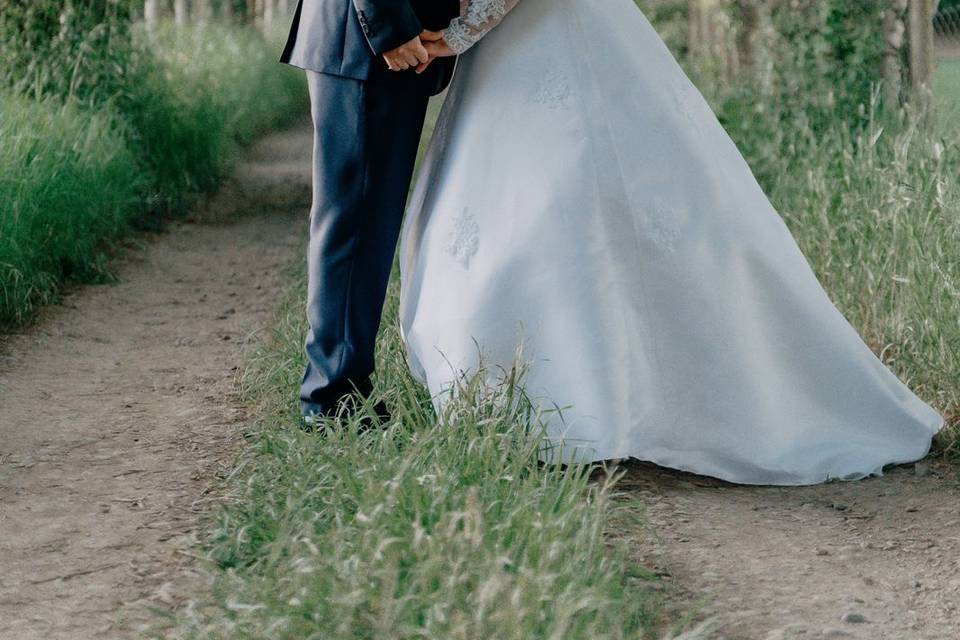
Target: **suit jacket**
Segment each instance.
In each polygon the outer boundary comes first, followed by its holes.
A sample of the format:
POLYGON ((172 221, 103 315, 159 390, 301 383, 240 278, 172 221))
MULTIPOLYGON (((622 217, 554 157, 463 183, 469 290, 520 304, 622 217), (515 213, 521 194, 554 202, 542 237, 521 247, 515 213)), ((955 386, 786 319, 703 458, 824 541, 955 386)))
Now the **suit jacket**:
MULTIPOLYGON (((388 69, 382 54, 416 37, 424 29, 439 30, 445 28, 459 13, 459 0, 299 0, 295 13, 288 40, 280 59, 284 63, 319 72, 362 80, 389 80, 398 74, 410 74, 414 71, 393 72, 388 69)), ((449 80, 453 67, 453 59, 440 59, 433 63, 423 79, 431 93, 439 92, 449 80)))

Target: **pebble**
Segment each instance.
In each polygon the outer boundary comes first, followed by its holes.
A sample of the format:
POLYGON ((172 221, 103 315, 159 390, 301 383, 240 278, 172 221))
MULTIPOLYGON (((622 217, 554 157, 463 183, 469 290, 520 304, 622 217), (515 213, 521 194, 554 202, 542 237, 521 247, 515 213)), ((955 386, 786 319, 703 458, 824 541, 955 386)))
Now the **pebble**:
POLYGON ((930 475, 931 471, 929 464, 925 463, 915 463, 915 475, 918 477, 925 477, 930 475))
POLYGON ((840 629, 824 629, 821 634, 823 638, 840 638, 851 637, 852 634, 847 631, 840 629))
POLYGON ((855 624, 862 623, 866 622, 866 617, 860 613, 852 612, 848 612, 842 616, 841 621, 847 623, 855 624))

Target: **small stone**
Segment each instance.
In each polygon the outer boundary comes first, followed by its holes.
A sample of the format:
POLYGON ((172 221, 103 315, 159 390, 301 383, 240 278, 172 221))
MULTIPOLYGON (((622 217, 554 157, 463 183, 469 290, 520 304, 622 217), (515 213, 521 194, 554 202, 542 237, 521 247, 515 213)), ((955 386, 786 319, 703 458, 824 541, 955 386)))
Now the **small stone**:
POLYGON ((833 502, 831 506, 834 509, 840 511, 845 511, 849 509, 849 505, 846 504, 841 502, 833 502))
POLYGON ((829 550, 822 548, 816 548, 815 551, 817 556, 826 556, 830 555, 830 554, 829 550))
POLYGON ((844 630, 840 629, 824 629, 821 634, 823 638, 842 638, 851 637, 852 634, 844 630))
POLYGON ((866 617, 860 613, 852 612, 848 612, 842 616, 841 621, 847 623, 853 624, 857 624, 866 622, 866 617))
POLYGON ((917 512, 919 511, 918 507, 912 505, 905 508, 906 512, 911 513, 917 512))
POLYGON ((929 464, 921 462, 915 463, 915 475, 918 477, 926 477, 930 475, 931 471, 929 464))

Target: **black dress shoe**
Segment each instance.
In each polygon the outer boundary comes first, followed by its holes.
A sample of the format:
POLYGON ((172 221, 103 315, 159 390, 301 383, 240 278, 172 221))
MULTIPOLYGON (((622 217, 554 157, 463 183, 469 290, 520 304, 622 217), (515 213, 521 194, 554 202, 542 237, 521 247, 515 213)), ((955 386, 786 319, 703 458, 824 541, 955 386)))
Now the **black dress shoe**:
POLYGON ((322 414, 313 413, 302 417, 300 428, 307 432, 315 432, 324 433, 327 429, 338 426, 337 418, 348 420, 355 415, 360 415, 358 433, 362 434, 376 428, 383 429, 390 423, 392 416, 386 405, 382 400, 377 402, 372 406, 372 411, 362 404, 356 396, 351 395, 343 398, 340 403, 337 410, 322 414))
POLYGON ((383 401, 378 401, 373 408, 373 415, 363 409, 360 410, 363 414, 360 420, 360 425, 358 429, 358 433, 362 434, 374 429, 383 429, 390 423, 392 416, 383 401))

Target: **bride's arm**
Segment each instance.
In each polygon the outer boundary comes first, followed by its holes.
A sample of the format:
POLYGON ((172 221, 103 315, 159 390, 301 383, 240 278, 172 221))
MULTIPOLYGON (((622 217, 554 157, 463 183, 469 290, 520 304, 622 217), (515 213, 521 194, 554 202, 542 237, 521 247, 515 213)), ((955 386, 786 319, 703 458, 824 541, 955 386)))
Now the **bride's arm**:
POLYGON ((444 41, 457 54, 465 52, 501 22, 508 12, 518 4, 519 0, 461 0, 461 15, 452 21, 448 28, 443 31, 444 41))

